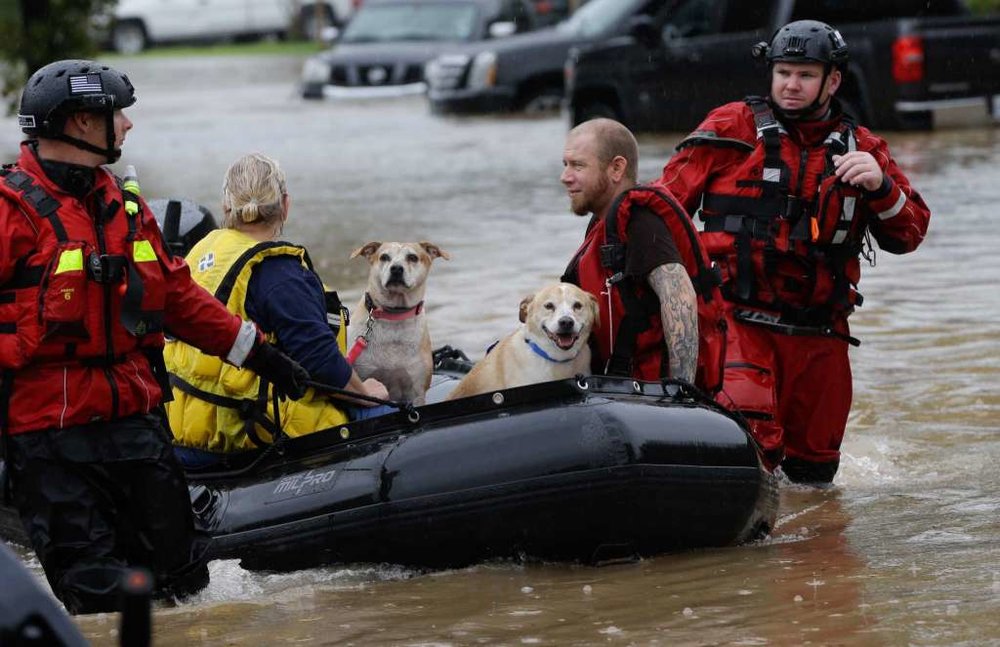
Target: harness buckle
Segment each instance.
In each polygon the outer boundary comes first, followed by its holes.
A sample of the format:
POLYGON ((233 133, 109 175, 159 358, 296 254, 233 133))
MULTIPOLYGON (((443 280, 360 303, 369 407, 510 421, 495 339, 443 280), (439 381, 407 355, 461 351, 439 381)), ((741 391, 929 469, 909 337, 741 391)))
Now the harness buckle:
POLYGON ((126 257, 118 255, 99 254, 95 252, 91 252, 88 258, 87 266, 90 277, 96 282, 101 284, 114 283, 122 280, 125 275, 125 270, 127 263, 126 257))
POLYGON ((784 216, 787 220, 794 221, 798 221, 805 213, 810 202, 799 197, 789 195, 786 200, 784 212, 784 216))
POLYGON ((600 258, 602 267, 615 270, 624 267, 626 255, 625 244, 605 244, 600 247, 600 258))

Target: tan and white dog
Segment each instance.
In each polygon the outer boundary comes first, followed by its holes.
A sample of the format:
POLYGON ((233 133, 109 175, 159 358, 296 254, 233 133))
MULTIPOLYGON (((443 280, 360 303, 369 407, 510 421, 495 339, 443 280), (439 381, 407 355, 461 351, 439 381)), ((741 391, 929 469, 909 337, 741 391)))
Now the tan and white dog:
POLYGON ((571 284, 558 282, 521 301, 519 317, 523 325, 502 340, 465 376, 448 396, 448 400, 529 384, 569 378, 579 374, 590 374, 591 353, 588 343, 590 332, 599 320, 598 302, 592 295, 571 284))
POLYGON ((351 257, 365 256, 370 265, 366 292, 353 314, 347 341, 351 347, 348 357, 361 379, 374 378, 386 386, 390 399, 422 404, 432 376, 432 349, 424 309, 426 281, 434 258, 451 258, 444 250, 429 242, 369 242, 352 252, 351 257))

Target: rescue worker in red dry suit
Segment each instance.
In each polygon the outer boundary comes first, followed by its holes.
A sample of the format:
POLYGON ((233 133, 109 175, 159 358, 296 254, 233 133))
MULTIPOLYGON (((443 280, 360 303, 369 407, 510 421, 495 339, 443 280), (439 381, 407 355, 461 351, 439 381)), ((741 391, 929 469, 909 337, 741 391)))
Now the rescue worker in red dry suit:
POLYGON ((192 281, 184 260, 171 254, 135 185, 124 184, 102 165, 115 162, 132 123, 122 111, 136 102, 133 85, 123 73, 89 60, 64 60, 47 65, 31 75, 20 99, 19 124, 28 137, 15 164, 3 167, 0 179, 0 424, 13 501, 53 591, 72 613, 116 610, 120 577, 130 566, 149 568, 161 595, 179 595, 196 591, 208 582, 203 540, 195 533, 188 490, 158 410, 165 393, 169 394, 162 356, 164 331, 259 374, 290 397, 301 397, 308 373, 270 345, 252 323, 244 322, 192 281))
POLYGON ((892 158, 886 142, 855 122, 834 96, 844 81, 849 51, 840 33, 825 23, 803 19, 780 28, 769 43, 755 45, 753 56, 766 58, 770 72, 770 95, 726 104, 712 111, 679 145, 657 184, 670 190, 691 214, 697 211, 704 224, 702 238, 709 254, 721 267, 729 326, 724 388, 718 400, 745 413, 768 458, 794 482, 830 483, 838 469, 841 445, 853 394, 847 345, 859 343, 850 336, 847 318, 862 299, 857 291, 861 257, 874 264, 873 236, 881 249, 899 254, 913 251, 925 237, 930 215, 928 207, 892 158))

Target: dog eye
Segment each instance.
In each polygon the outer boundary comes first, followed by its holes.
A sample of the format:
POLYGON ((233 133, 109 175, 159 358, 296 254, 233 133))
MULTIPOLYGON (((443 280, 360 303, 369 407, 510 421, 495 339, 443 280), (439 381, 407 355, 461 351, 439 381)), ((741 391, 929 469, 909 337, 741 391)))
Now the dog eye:
POLYGON ((555 307, 554 303, 550 302, 546 302, 543 307, 547 310, 554 311, 555 307))
POLYGON ((415 254, 411 253, 409 254, 408 254, 406 258, 407 262, 412 263, 416 263, 419 261, 419 257, 415 254))
POLYGON ((574 302, 572 307, 574 311, 575 310, 579 310, 582 309, 582 304, 579 302, 574 302))
POLYGON ((384 263, 388 263, 391 259, 390 255, 384 253, 380 255, 379 260, 384 263))

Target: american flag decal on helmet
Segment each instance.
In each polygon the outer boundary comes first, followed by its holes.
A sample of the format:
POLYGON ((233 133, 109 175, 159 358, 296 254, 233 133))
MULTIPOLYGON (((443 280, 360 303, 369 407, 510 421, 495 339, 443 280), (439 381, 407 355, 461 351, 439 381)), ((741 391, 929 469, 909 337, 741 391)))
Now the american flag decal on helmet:
POLYGON ((91 74, 73 75, 69 77, 70 90, 70 94, 82 94, 99 93, 103 91, 103 87, 100 73, 91 74))

